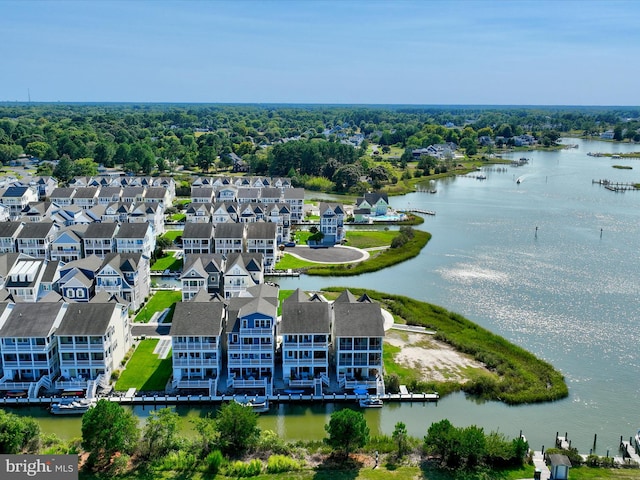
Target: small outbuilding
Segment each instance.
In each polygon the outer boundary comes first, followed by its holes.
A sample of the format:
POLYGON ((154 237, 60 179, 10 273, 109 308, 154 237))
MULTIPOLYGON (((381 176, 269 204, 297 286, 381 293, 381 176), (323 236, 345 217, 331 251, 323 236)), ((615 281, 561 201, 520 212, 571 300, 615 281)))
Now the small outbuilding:
POLYGON ((572 466, 570 460, 566 455, 558 454, 551 454, 547 456, 549 464, 551 475, 551 480, 568 480, 569 476, 569 470, 572 466))

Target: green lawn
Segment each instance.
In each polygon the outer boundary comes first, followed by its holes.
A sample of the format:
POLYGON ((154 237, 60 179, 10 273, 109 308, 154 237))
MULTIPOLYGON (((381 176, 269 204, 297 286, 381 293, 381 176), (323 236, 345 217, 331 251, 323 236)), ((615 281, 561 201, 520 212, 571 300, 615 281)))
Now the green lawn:
POLYGON ((155 312, 159 312, 167 308, 174 307, 177 302, 181 300, 181 291, 157 291, 150 299, 144 307, 142 307, 135 318, 134 322, 140 322, 147 323, 155 312))
POLYGON ((173 242, 175 242, 177 238, 178 237, 182 236, 183 232, 183 230, 170 230, 165 233, 162 237, 170 240, 173 242))
POLYGON ((164 256, 158 259, 151 267, 151 271, 163 271, 167 269, 173 272, 181 270, 183 265, 183 258, 177 259, 176 260, 174 252, 166 252, 164 256))
POLYGON ((347 245, 358 248, 369 248, 385 246, 390 246, 393 238, 399 235, 399 232, 390 230, 386 231, 383 230, 379 231, 366 231, 350 230, 346 232, 347 245))
POLYGON ((185 214, 177 213, 178 214, 171 215, 170 220, 174 222, 181 222, 185 220, 186 219, 186 215, 185 214))
POLYGON ((115 389, 119 391, 125 391, 131 388, 135 388, 141 391, 164 391, 172 372, 172 363, 171 356, 165 359, 161 359, 153 352, 159 340, 157 339, 149 339, 141 341, 120 377, 115 385, 115 389))
POLYGON ((316 263, 306 261, 285 253, 281 260, 276 263, 275 270, 283 270, 304 268, 312 266, 318 264, 316 263))

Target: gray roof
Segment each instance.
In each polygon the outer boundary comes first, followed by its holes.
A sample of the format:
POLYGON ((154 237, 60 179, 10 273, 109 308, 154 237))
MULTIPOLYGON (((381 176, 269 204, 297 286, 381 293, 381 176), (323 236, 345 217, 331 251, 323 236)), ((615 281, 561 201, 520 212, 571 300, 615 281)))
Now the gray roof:
POLYGON ((305 334, 329 334, 331 313, 330 305, 326 302, 311 302, 306 299, 298 302, 296 297, 293 295, 282 304, 282 318, 280 324, 280 334, 294 334, 298 333, 305 334))
POLYGON ((8 275, 11 269, 19 258, 24 258, 28 256, 18 253, 10 253, 6 253, 0 254, 0 277, 4 277, 4 276, 8 275))
POLYGON ((215 229, 215 238, 244 238, 244 224, 240 223, 223 223, 217 225, 215 229))
POLYGON ((145 193, 145 198, 153 198, 164 199, 167 191, 164 187, 149 187, 145 193))
POLYGON ((115 194, 120 195, 122 191, 122 187, 111 187, 103 186, 101 188, 98 196, 103 198, 105 197, 112 198, 115 194))
POLYGON ((66 188, 58 187, 53 190, 49 197, 53 199, 58 198, 72 198, 74 192, 78 189, 74 188, 66 188))
POLYGON ((261 193, 261 198, 274 198, 278 199, 280 198, 282 193, 280 189, 275 187, 265 187, 267 188, 262 188, 261 193))
POLYGON ((17 239, 42 239, 48 236, 54 228, 54 222, 30 222, 26 223, 18 235, 17 239))
POLYGON ((381 308, 377 303, 343 302, 336 301, 333 305, 334 315, 334 329, 336 337, 384 337, 384 319, 382 315, 381 308))
POLYGON ((64 335, 75 336, 101 336, 106 333, 115 309, 118 308, 116 303, 92 303, 78 303, 69 305, 60 325, 56 331, 56 335, 60 336, 64 335))
POLYGON ((56 279, 56 275, 59 271, 60 263, 59 261, 55 261, 50 260, 46 264, 45 270, 42 277, 41 281, 44 283, 53 283, 56 279))
POLYGON ((92 198, 97 198, 98 188, 99 187, 86 187, 82 188, 78 188, 76 191, 76 194, 74 195, 74 199, 85 198, 89 199, 92 198))
POLYGON ((215 254, 191 254, 187 255, 185 263, 183 267, 183 272, 187 272, 190 268, 195 268, 203 273, 206 272, 217 271, 221 272, 224 270, 225 258, 222 254, 215 254))
POLYGON ((214 227, 212 223, 186 223, 183 232, 182 236, 183 240, 186 239, 198 238, 199 239, 210 239, 214 237, 214 227))
POLYGON ((150 226, 148 223, 125 223, 120 226, 115 238, 119 239, 132 238, 141 238, 145 237, 150 226))
POLYGON ((247 224, 247 239, 258 239, 275 240, 277 236, 277 224, 270 222, 256 222, 247 224))
POLYGON ((142 255, 141 253, 125 253, 111 252, 106 255, 100 268, 101 271, 107 264, 114 268, 119 272, 122 273, 123 271, 130 272, 136 271, 141 261, 142 255))
POLYGON ((337 203, 332 203, 320 202, 319 207, 320 214, 321 216, 325 214, 328 210, 332 210, 335 214, 344 214, 344 209, 342 205, 337 203))
POLYGON ((175 336, 185 336, 189 335, 200 336, 219 336, 222 332, 225 303, 219 302, 178 302, 176 306, 172 321, 170 335, 175 336))
POLYGON ((284 189, 283 197, 285 200, 289 200, 296 199, 303 200, 304 198, 304 188, 286 188, 288 189, 284 189))
POLYGON ((60 303, 19 303, 14 306, 5 323, 0 330, 0 337, 5 338, 18 338, 48 337, 52 332, 56 318, 64 304, 60 303))
POLYGON ((24 224, 18 221, 10 221, 8 222, 0 222, 0 238, 6 238, 11 237, 15 235, 17 230, 24 224))
POLYGON ((113 238, 119 226, 119 223, 92 223, 89 224, 84 237, 86 239, 100 239, 113 238))
POLYGON ((228 254, 226 263, 225 272, 230 271, 233 266, 238 263, 244 268, 251 272, 254 271, 262 271, 264 261, 262 253, 249 253, 245 252, 243 253, 232 253, 228 254))
POLYGON ((564 465, 565 466, 571 467, 572 465, 569 458, 565 455, 561 454, 548 454, 548 459, 552 466, 564 465))

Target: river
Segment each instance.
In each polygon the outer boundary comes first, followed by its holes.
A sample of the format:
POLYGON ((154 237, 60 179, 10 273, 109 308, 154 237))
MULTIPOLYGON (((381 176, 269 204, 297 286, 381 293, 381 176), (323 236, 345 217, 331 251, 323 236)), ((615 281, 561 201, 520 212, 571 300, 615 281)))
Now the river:
MULTIPOLYGON (((570 394, 567 399, 553 403, 512 407, 495 402, 478 402, 456 393, 433 404, 385 405, 383 409, 370 409, 365 412, 372 433, 391 433, 397 421, 403 421, 412 435, 422 437, 431 423, 447 417, 456 426, 476 425, 514 437, 522 430, 535 450, 552 445, 555 431, 568 432, 573 445, 588 454, 596 432, 598 436, 597 452, 616 451, 619 437, 633 435, 640 425, 640 415, 635 411, 640 391, 638 350, 640 331, 636 323, 640 318, 640 192, 613 193, 591 181, 604 178, 622 182, 640 182, 640 160, 587 156, 587 151, 620 153, 640 151, 640 146, 570 139, 580 148, 548 152, 532 152, 504 155, 510 159, 529 158, 529 163, 522 166, 488 166, 482 169, 488 178, 482 181, 471 176, 446 178, 435 183, 437 194, 417 193, 391 198, 393 208, 413 208, 437 211, 419 227, 433 234, 433 238, 417 258, 376 273, 350 278, 278 278, 281 288, 319 289, 329 285, 364 287, 409 296, 450 309, 520 345, 556 366, 567 378, 570 394), (614 164, 632 165, 634 170, 613 169, 614 164)), ((272 429, 287 439, 316 439, 324 436, 323 427, 336 405, 281 407, 260 418, 261 427, 272 429)), ((68 436, 79 435, 80 419, 49 419, 37 409, 29 409, 42 418, 43 429, 68 436)), ((179 407, 185 419, 207 413, 203 410, 179 407)), ((144 417, 146 413, 137 407, 135 412, 144 417)))

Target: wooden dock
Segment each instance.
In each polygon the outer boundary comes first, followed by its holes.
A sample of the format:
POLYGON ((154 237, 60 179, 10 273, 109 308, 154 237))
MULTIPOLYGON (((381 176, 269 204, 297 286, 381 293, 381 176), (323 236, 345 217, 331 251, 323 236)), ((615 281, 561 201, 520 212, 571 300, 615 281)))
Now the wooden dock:
POLYGON ((409 209, 404 211, 404 212, 409 213, 415 213, 427 215, 435 216, 437 212, 433 211, 420 209, 409 209))
POLYGON ((622 454, 622 457, 625 464, 634 463, 637 465, 640 465, 640 455, 638 455, 637 451, 632 438, 630 436, 629 441, 623 440, 622 435, 620 438, 620 445, 619 447, 622 454))
POLYGON ((635 183, 627 182, 615 182, 610 180, 604 179, 598 180, 592 180, 592 184, 598 184, 610 191, 616 192, 633 191, 640 190, 635 183))

